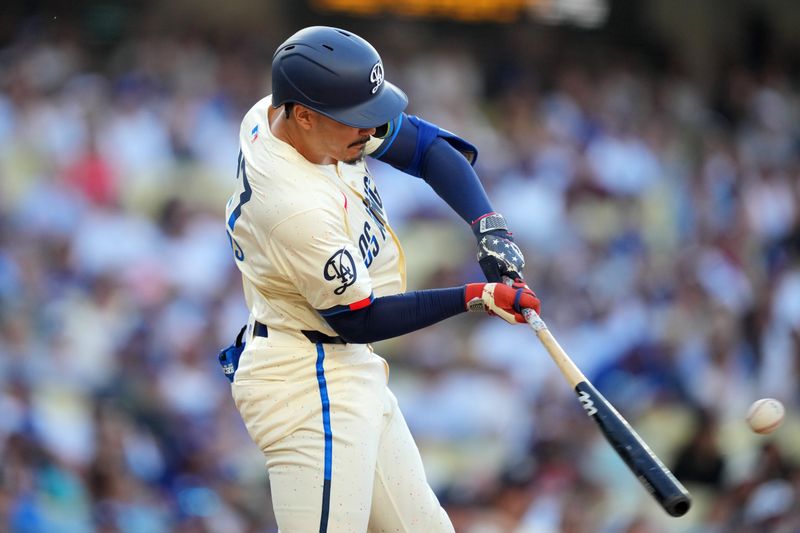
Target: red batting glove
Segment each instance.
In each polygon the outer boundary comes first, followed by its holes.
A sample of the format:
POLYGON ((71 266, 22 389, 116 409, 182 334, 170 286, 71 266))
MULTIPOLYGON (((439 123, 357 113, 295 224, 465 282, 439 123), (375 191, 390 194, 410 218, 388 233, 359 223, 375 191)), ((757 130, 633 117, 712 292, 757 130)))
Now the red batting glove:
POLYGON ((498 283, 474 283, 466 285, 465 296, 465 304, 468 311, 484 311, 498 316, 511 323, 526 323, 525 319, 521 313, 522 309, 529 308, 539 313, 541 304, 536 294, 519 279, 511 286, 498 283))

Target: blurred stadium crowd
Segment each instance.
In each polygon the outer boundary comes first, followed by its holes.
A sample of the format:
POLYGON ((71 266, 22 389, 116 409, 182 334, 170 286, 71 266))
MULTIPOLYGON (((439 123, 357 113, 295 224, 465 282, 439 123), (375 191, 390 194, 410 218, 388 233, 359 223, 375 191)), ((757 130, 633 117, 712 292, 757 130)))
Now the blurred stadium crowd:
MULTIPOLYGON (((424 455, 429 478, 461 533, 800 532, 800 525, 800 110, 797 80, 780 61, 758 72, 738 65, 727 70, 714 97, 677 69, 654 69, 632 57, 618 56, 600 66, 580 57, 529 69, 523 52, 512 61, 500 46, 487 64, 455 44, 418 54, 381 45, 381 36, 367 34, 384 56, 389 78, 409 93, 412 112, 462 135, 481 149, 477 167, 497 210, 505 214, 528 261, 526 277, 543 300, 543 316, 562 345, 695 495, 695 507, 684 519, 667 519, 603 440, 528 329, 466 315, 376 347, 392 364, 391 384, 424 455), (752 436, 743 421, 749 403, 765 395, 783 400, 790 417, 775 435, 752 436)), ((268 60, 281 34, 262 47, 202 34, 131 33, 97 57, 69 25, 53 32, 36 25, 0 48, 0 444, 0 530, 15 532, 275 532, 263 461, 239 420, 215 356, 246 320, 239 281, 221 220, 235 174, 239 119, 268 89, 268 60)), ((421 182, 374 163, 374 173, 408 257, 411 289, 480 281, 471 233, 421 182)))

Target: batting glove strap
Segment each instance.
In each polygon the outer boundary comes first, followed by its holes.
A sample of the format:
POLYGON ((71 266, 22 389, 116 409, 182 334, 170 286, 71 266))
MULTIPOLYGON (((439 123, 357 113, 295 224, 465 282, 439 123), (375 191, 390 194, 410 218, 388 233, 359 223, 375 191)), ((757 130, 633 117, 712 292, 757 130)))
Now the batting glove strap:
POLYGON ((484 283, 472 283, 465 286, 465 305, 468 312, 486 312, 488 309, 482 298, 483 289, 486 284, 484 283))
POLYGON ((523 294, 523 289, 517 289, 513 303, 513 308, 516 313, 520 313, 521 315, 522 310, 520 306, 520 301, 523 294))
POLYGON ((491 212, 480 217, 471 223, 472 231, 478 236, 489 232, 500 231, 508 234, 508 226, 503 216, 499 213, 491 212))

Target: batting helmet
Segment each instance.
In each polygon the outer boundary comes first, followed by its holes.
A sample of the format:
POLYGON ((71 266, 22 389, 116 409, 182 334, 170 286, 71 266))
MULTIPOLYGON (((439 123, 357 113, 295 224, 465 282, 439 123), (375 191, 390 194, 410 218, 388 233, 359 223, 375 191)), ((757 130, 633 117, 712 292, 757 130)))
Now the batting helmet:
POLYGON ((279 46, 273 57, 272 68, 272 106, 277 107, 288 102, 294 102, 303 105, 346 125, 359 128, 371 128, 385 124, 404 110, 408 102, 406 95, 398 88, 384 79, 384 68, 378 52, 365 40, 351 32, 336 28, 321 26, 315 26, 300 30, 279 46))

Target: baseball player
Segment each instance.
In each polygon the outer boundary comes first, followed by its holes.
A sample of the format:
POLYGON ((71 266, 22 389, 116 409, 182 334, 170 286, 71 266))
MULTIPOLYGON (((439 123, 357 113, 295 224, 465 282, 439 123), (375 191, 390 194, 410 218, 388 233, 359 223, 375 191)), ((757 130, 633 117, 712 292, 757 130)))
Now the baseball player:
POLYGON ((408 333, 466 311, 486 311, 513 323, 523 322, 521 308, 539 309, 539 300, 522 280, 523 256, 513 241, 502 216, 494 212, 472 167, 478 152, 470 143, 422 119, 404 114, 408 97, 384 78, 384 68, 376 49, 352 32, 330 27, 308 27, 294 34, 276 50, 272 65, 272 94, 255 104, 242 120, 236 189, 226 205, 226 227, 237 266, 241 271, 250 318, 235 344, 219 356, 232 383, 232 396, 251 436, 266 458, 275 515, 282 533, 387 531, 426 532, 453 531, 453 526, 426 481, 420 455, 388 385, 388 365, 368 343, 408 333), (379 191, 363 159, 368 155, 423 179, 471 226, 478 240, 478 259, 490 283, 473 283, 457 287, 407 292, 403 251, 390 225, 379 191), (513 287, 499 282, 503 276, 514 281, 513 287))

